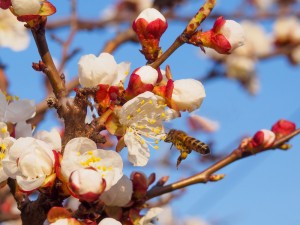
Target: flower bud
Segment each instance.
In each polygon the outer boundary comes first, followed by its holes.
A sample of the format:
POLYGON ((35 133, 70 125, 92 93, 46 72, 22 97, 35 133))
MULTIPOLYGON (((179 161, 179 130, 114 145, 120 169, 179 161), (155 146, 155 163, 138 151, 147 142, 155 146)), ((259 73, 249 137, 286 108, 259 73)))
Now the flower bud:
POLYGON ((11 0, 0 0, 0 8, 3 9, 8 9, 11 5, 11 0))
POLYGON ((27 15, 37 15, 41 7, 41 1, 39 0, 12 0, 12 4, 14 11, 18 16, 27 15))
POLYGON ((99 224, 97 225, 122 225, 120 222, 112 218, 106 218, 102 220, 101 220, 99 224))
POLYGON ((166 20, 162 14, 160 12, 153 8, 148 8, 141 12, 137 19, 133 22, 132 27, 134 31, 135 31, 142 46, 142 52, 145 56, 147 60, 155 60, 158 56, 160 49, 159 44, 160 38, 167 28, 168 26, 166 20))
POLYGON ((123 177, 113 186, 107 191, 105 191, 101 196, 101 200, 106 204, 104 205, 113 206, 117 206, 121 207, 126 205, 131 199, 132 194, 133 190, 133 186, 131 181, 127 176, 123 175, 123 177))
POLYGON ((292 122, 287 120, 282 119, 278 121, 273 125, 271 130, 275 133, 277 138, 280 138, 288 135, 297 129, 295 123, 292 122))
POLYGON ((272 132, 272 131, 264 129, 261 129, 263 130, 258 131, 253 137, 251 141, 252 146, 256 148, 258 147, 267 148, 271 147, 273 144, 275 140, 275 133, 272 132))
POLYGON ((62 218, 64 219, 59 219, 54 222, 55 223, 50 223, 50 225, 80 225, 81 223, 77 220, 74 218, 62 218))
POLYGON ((295 39, 296 39, 297 30, 299 29, 299 22, 297 18, 295 17, 279 17, 274 24, 273 28, 274 32, 275 40, 276 44, 281 45, 287 44, 294 40, 295 39))
POLYGON ((79 169, 72 172, 69 179, 69 183, 71 191, 74 193, 75 197, 85 201, 90 202, 97 200, 103 192, 105 190, 106 184, 105 180, 102 178, 101 174, 93 169, 89 168, 82 168, 84 169, 79 169))
POLYGON ((243 45, 245 41, 245 35, 242 26, 238 23, 232 20, 224 20, 223 17, 219 17, 216 21, 212 29, 208 31, 204 32, 199 31, 194 34, 190 40, 191 44, 198 45, 215 49, 218 53, 225 54, 229 54, 235 49, 243 45))
POLYGON ((174 81, 174 87, 172 96, 172 100, 177 106, 180 111, 188 111, 190 112, 195 110, 201 106, 203 100, 206 96, 204 87, 200 81, 192 79, 180 79, 182 80, 178 80, 174 81))
POLYGON ((141 172, 133 172, 130 177, 132 181, 133 185, 133 198, 136 199, 140 199, 144 198, 147 192, 148 186, 148 182, 147 178, 145 174, 141 172))
POLYGON ((142 66, 134 71, 131 75, 129 82, 128 87, 126 90, 126 97, 130 99, 138 95, 147 91, 152 91, 156 83, 158 78, 158 71, 150 66, 142 66))
POLYGON ((117 85, 126 78, 129 72, 130 63, 123 62, 119 64, 117 64, 114 58, 111 54, 107 53, 102 53, 97 57, 91 54, 82 56, 78 63, 78 69, 79 83, 84 87, 95 87, 100 84, 106 84, 112 86, 117 85))

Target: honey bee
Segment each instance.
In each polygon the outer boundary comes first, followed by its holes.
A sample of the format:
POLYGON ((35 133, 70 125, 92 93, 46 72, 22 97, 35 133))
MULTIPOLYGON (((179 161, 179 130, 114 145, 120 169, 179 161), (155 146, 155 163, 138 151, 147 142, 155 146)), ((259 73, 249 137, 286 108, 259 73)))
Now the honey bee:
POLYGON ((167 142, 172 143, 171 149, 173 145, 180 151, 180 155, 177 160, 177 169, 182 160, 183 160, 187 158, 188 154, 190 154, 193 150, 203 155, 209 154, 210 152, 209 146, 206 144, 197 139, 187 135, 186 133, 180 130, 171 129, 168 133, 164 141, 167 142))

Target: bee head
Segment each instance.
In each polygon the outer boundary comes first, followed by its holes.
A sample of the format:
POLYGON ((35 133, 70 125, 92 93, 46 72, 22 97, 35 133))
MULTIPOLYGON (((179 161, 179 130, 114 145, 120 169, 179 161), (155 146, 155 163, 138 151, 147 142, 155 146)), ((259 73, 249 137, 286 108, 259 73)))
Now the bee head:
POLYGON ((173 138, 173 136, 176 131, 175 129, 171 129, 168 133, 166 139, 163 141, 168 142, 172 142, 173 138))

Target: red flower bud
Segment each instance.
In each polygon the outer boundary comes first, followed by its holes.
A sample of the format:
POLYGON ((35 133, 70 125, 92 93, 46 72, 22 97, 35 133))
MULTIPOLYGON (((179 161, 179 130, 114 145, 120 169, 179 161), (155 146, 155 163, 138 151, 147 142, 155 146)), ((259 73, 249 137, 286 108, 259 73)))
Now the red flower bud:
POLYGON ((212 29, 205 32, 199 31, 194 34, 190 40, 190 44, 191 43, 198 46, 202 46, 212 48, 219 53, 223 54, 227 54, 231 53, 234 49, 243 45, 245 40, 244 32, 242 26, 238 23, 232 20, 224 20, 223 17, 219 17, 216 21, 212 29))
POLYGON ((158 79, 158 72, 150 66, 144 66, 135 70, 131 75, 129 82, 128 87, 126 90, 125 95, 127 99, 130 99, 138 95, 147 91, 152 91, 158 79))
POLYGON ((251 141, 252 146, 256 148, 258 147, 267 148, 272 146, 275 140, 275 135, 272 131, 263 129, 259 131, 258 131, 253 137, 251 141))
POLYGON ((277 138, 281 138, 281 137, 289 135, 291 133, 296 130, 296 126, 295 123, 292 122, 287 120, 281 119, 273 125, 271 130, 275 133, 277 138))
POLYGON ((145 56, 147 60, 154 60, 158 57, 160 50, 159 44, 160 38, 167 28, 168 26, 166 20, 162 14, 160 12, 153 8, 148 8, 141 12, 137 19, 133 22, 132 27, 134 31, 135 31, 142 46, 142 52, 145 56))

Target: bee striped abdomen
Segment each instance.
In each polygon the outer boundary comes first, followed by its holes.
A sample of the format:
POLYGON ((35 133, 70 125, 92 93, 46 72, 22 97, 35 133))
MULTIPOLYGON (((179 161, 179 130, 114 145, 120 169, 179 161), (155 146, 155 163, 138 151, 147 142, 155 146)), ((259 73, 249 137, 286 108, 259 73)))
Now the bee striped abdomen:
MULTIPOLYGON (((192 137, 188 137, 190 140, 191 138, 190 142, 191 146, 189 147, 193 148, 191 149, 201 154, 206 155, 204 154, 209 154, 210 152, 210 150, 207 144, 204 143, 199 140, 196 139, 192 137)), ((188 139, 187 142, 189 142, 188 139)))
POLYGON ((188 154, 190 154, 192 150, 193 150, 203 155, 209 154, 210 152, 209 146, 206 144, 197 139, 187 135, 186 133, 180 130, 171 129, 167 135, 165 141, 166 142, 170 142, 176 146, 176 148, 180 151, 180 155, 177 161, 177 168, 178 166, 182 160, 186 158, 188 154))

